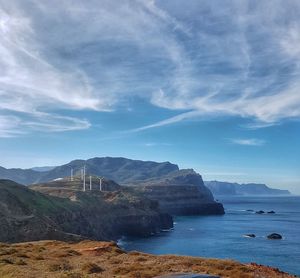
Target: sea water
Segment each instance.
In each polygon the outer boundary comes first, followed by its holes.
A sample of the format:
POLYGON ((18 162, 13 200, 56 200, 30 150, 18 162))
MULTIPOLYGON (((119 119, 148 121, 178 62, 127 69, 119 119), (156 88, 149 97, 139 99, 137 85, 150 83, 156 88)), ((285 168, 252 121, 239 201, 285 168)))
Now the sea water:
POLYGON ((125 250, 135 250, 155 254, 171 254, 186 255, 219 258, 228 258, 247 263, 252 262, 277 267, 282 270, 293 274, 300 275, 300 196, 278 197, 243 197, 239 196, 231 197, 220 197, 219 195, 218 200, 224 204, 226 214, 222 216, 201 216, 179 217, 174 218, 175 223, 174 229, 168 232, 164 232, 149 238, 126 238, 120 243, 125 250), (271 240, 267 239, 267 235, 275 232, 283 235, 283 240, 271 240), (275 214, 254 214, 257 210, 271 211, 275 211, 275 214), (252 233, 256 235, 255 239, 247 237, 243 235, 252 233))

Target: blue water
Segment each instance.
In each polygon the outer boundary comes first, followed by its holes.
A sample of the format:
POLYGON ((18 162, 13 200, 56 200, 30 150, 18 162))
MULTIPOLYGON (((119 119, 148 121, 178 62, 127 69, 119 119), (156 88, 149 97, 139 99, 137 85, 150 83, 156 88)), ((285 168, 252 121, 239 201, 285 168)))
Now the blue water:
POLYGON ((207 216, 177 217, 174 219, 175 223, 174 230, 162 233, 156 236, 141 239, 129 238, 122 240, 121 245, 126 250, 135 250, 155 254, 172 254, 198 256, 220 258, 231 258, 245 263, 252 262, 280 268, 282 270, 293 274, 300 275, 300 197, 293 196, 291 197, 219 197, 219 199, 224 205, 226 213, 224 216, 207 216), (265 237, 272 232, 283 234, 283 240, 269 240, 265 237), (274 210, 277 214, 267 214, 259 215, 252 212, 246 212, 247 209, 268 211, 274 210), (242 237, 248 233, 252 233, 256 234, 257 238, 252 238, 242 237))

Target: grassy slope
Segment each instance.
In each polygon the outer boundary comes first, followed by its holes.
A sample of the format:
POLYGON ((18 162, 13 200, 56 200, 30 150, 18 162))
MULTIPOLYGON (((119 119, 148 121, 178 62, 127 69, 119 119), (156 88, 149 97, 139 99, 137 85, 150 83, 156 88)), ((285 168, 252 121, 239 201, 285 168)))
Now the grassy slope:
POLYGON ((169 255, 159 256, 152 255, 136 252, 131 252, 127 253, 117 247, 115 243, 109 242, 83 241, 79 243, 68 244, 63 242, 55 241, 41 241, 37 242, 10 245, 6 244, 0 244, 0 277, 5 278, 21 278, 25 277, 40 278, 47 277, 60 278, 67 277, 71 278, 98 277, 123 277, 148 278, 171 273, 202 273, 218 275, 221 277, 248 278, 252 277, 259 278, 287 278, 294 277, 275 269, 254 264, 243 264, 230 260, 222 260, 169 255))
POLYGON ((40 193, 36 191, 31 190, 26 187, 9 180, 0 180, 0 193, 6 191, 10 196, 15 198, 18 202, 22 204, 30 210, 40 214, 53 214, 59 212, 63 208, 67 208, 68 206, 72 207, 73 205, 69 200, 45 195, 40 193))

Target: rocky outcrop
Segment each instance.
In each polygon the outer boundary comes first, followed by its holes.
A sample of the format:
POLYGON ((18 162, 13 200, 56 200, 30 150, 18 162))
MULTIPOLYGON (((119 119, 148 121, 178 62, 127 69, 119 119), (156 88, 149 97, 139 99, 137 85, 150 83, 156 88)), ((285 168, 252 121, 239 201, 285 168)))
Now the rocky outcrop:
MULTIPOLYGON (((76 190, 72 190, 72 186, 76 188, 77 185, 70 184, 66 191, 53 187, 53 192, 59 192, 60 197, 49 196, 7 180, 0 180, 0 241, 5 242, 13 242, 39 240, 44 239, 75 240, 86 238, 103 240, 116 239, 123 235, 133 235, 146 236, 158 232, 163 229, 169 229, 174 225, 171 216, 160 212, 157 203, 137 195, 131 190, 122 190, 110 192, 102 192, 95 190, 83 192, 76 190)), ((73 181, 74 184, 80 184, 76 181, 73 181)))
POLYGON ((266 237, 269 239, 276 239, 274 240, 282 239, 282 236, 280 234, 276 233, 271 233, 273 234, 270 234, 266 237))
POLYGON ((136 190, 142 193, 146 197, 152 200, 158 201, 160 207, 162 211, 173 215, 201 215, 220 214, 224 214, 224 209, 222 203, 215 202, 212 194, 209 189, 204 186, 201 175, 192 170, 180 170, 158 179, 152 179, 135 185, 136 190))

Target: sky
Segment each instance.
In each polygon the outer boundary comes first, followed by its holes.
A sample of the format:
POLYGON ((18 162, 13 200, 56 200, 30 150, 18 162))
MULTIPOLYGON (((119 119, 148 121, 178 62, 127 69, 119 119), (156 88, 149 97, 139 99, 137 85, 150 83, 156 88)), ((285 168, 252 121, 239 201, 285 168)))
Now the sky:
POLYGON ((37 0, 0 0, 0 165, 8 168, 15 167, 29 168, 34 166, 57 165, 79 158, 85 159, 97 156, 122 156, 135 159, 173 162, 184 168, 193 168, 201 174, 205 180, 265 183, 276 188, 282 188, 300 194, 300 8, 300 0, 247 1, 193 0, 132 0, 128 1, 106 0, 97 1, 37 0))

